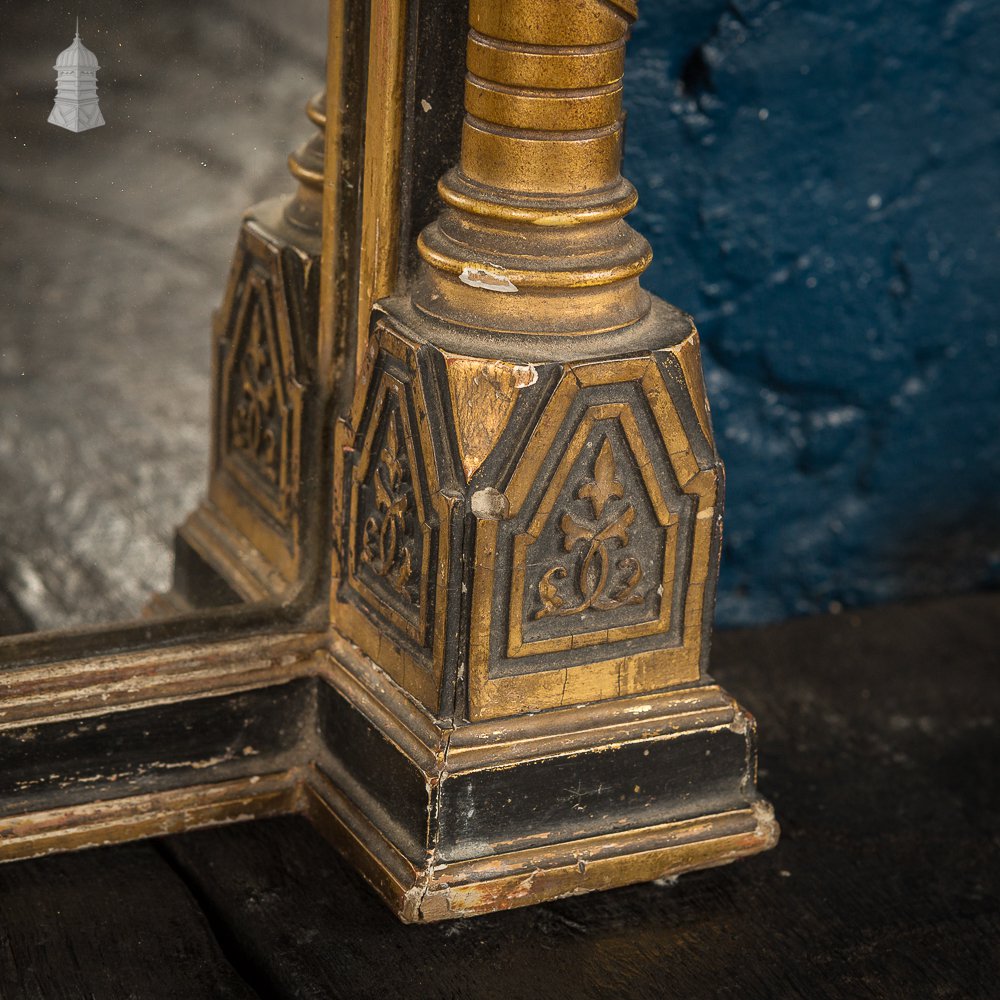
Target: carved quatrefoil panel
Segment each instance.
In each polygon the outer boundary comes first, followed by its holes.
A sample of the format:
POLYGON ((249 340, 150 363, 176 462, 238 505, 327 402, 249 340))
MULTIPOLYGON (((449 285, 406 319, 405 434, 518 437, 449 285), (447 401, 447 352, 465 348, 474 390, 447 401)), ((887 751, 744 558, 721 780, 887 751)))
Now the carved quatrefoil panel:
POLYGON ((688 429, 682 421, 655 362, 637 358, 611 365, 596 365, 563 379, 536 424, 505 490, 510 512, 503 520, 479 524, 481 558, 492 555, 495 571, 489 608, 479 598, 473 614, 489 623, 489 635, 472 641, 474 683, 561 671, 585 670, 605 688, 616 677, 633 687, 697 672, 703 586, 709 564, 715 485, 715 467, 703 469, 693 457, 688 429), (481 674, 479 650, 488 653, 487 674, 481 674), (693 583, 692 564, 697 549, 698 579, 693 583))
POLYGON ((429 587, 433 537, 421 473, 421 453, 414 435, 414 421, 407 385, 386 371, 382 372, 371 402, 366 431, 352 475, 349 535, 349 559, 350 583, 370 609, 421 647, 428 642, 429 587))
POLYGON ((294 375, 294 356, 287 318, 275 300, 275 290, 269 276, 252 265, 240 286, 228 346, 224 352, 221 367, 222 394, 219 418, 220 458, 223 469, 240 485, 242 493, 280 524, 288 523, 290 501, 297 488, 298 468, 297 439, 303 392, 294 375))
POLYGON ((665 492, 653 469, 653 461, 633 413, 625 403, 589 407, 572 436, 567 451, 556 468, 526 529, 514 537, 512 585, 508 656, 523 657, 670 633, 679 525, 679 491, 665 492))

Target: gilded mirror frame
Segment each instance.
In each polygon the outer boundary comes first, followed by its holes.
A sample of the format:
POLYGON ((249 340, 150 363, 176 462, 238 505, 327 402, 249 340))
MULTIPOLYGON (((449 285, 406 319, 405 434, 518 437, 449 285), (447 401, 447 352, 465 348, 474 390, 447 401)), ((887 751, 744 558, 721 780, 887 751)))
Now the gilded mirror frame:
POLYGON ((586 0, 567 15, 559 1, 330 0, 326 114, 314 98, 309 115, 325 136, 325 165, 318 168, 315 137, 289 160, 301 190, 292 200, 257 206, 246 215, 216 338, 225 351, 270 352, 283 381, 276 394, 302 433, 288 451, 303 488, 289 497, 277 440, 230 421, 227 386, 238 365, 220 348, 216 361, 213 477, 207 502, 180 528, 175 589, 152 606, 161 610, 197 603, 199 563, 229 566, 228 582, 250 602, 131 624, 0 639, 0 805, 0 861, 289 812, 306 813, 405 921, 440 921, 730 862, 773 846, 779 833, 770 807, 756 791, 755 721, 706 673, 722 519, 722 482, 691 318, 640 289, 649 245, 623 221, 636 195, 620 174, 624 51, 636 0, 586 0), (658 550, 616 564, 632 581, 577 576, 583 603, 568 602, 556 586, 571 575, 561 561, 527 587, 522 570, 495 557, 522 516, 521 551, 547 528, 557 506, 591 503, 593 530, 562 514, 567 553, 590 530, 588 559, 608 560, 613 537, 626 546, 636 518, 658 550), (424 539, 437 538, 435 557, 418 561, 436 602, 416 642, 398 632, 412 568, 394 542, 410 495, 388 496, 406 477, 427 477, 434 503, 415 505, 424 539), (237 493, 260 488, 271 514, 298 503, 294 558, 284 562, 237 493), (265 308, 269 294, 300 305, 312 288, 319 299, 299 345, 265 308), (462 400, 492 428, 485 459, 455 418, 462 400), (589 805, 562 793, 569 776, 594 784, 589 805), (552 479, 573 484, 545 494, 549 455, 571 454, 552 479), (503 648, 510 615, 538 638, 503 648), (370 551, 369 524, 393 538, 379 563, 370 551), (523 295, 500 308, 495 293, 519 290, 490 267, 517 276, 523 295), (385 601, 350 578, 364 561, 385 601), (322 201, 322 239, 300 224, 322 201), (361 510, 381 489, 385 516, 361 510), (464 50, 467 37, 472 68, 440 54, 464 50), (661 585, 634 592, 642 574, 661 585))

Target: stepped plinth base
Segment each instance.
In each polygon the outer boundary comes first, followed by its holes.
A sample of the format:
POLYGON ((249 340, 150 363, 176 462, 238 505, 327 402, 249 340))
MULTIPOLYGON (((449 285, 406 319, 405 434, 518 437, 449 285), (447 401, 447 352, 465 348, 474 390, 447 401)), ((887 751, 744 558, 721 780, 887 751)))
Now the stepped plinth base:
POLYGON ((754 720, 714 683, 588 707, 579 706, 513 719, 441 730, 390 682, 372 684, 372 672, 347 648, 330 663, 319 689, 319 728, 323 744, 305 784, 310 819, 336 844, 404 922, 426 922, 467 917, 725 864, 773 847, 779 834, 771 807, 754 791, 754 720))

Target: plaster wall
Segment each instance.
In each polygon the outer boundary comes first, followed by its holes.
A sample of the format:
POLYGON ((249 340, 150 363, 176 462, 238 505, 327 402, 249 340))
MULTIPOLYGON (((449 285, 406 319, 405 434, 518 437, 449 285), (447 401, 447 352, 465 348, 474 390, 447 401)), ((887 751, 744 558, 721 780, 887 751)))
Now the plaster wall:
POLYGON ((701 330, 716 430, 728 471, 728 504, 718 621, 726 626, 921 595, 996 586, 1000 578, 1000 6, 987 0, 847 0, 834 4, 804 0, 651 0, 643 4, 630 51, 626 93, 629 113, 626 173, 639 187, 640 205, 631 219, 651 240, 655 254, 648 287, 694 314, 701 330))

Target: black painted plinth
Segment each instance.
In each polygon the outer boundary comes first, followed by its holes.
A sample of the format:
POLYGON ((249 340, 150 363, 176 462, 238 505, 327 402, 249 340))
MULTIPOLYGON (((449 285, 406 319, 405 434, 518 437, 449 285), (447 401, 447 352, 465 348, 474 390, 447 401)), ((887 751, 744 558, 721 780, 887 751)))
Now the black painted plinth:
POLYGON ((390 686, 382 688, 383 700, 362 695, 334 671, 332 682, 319 684, 319 726, 323 745, 317 762, 312 815, 405 921, 418 922, 453 918, 642 881, 731 861, 773 846, 778 833, 771 809, 755 792, 755 724, 728 695, 712 684, 656 695, 639 704, 622 701, 587 711, 575 707, 504 722, 429 730, 417 738, 401 699, 393 702, 390 686))

